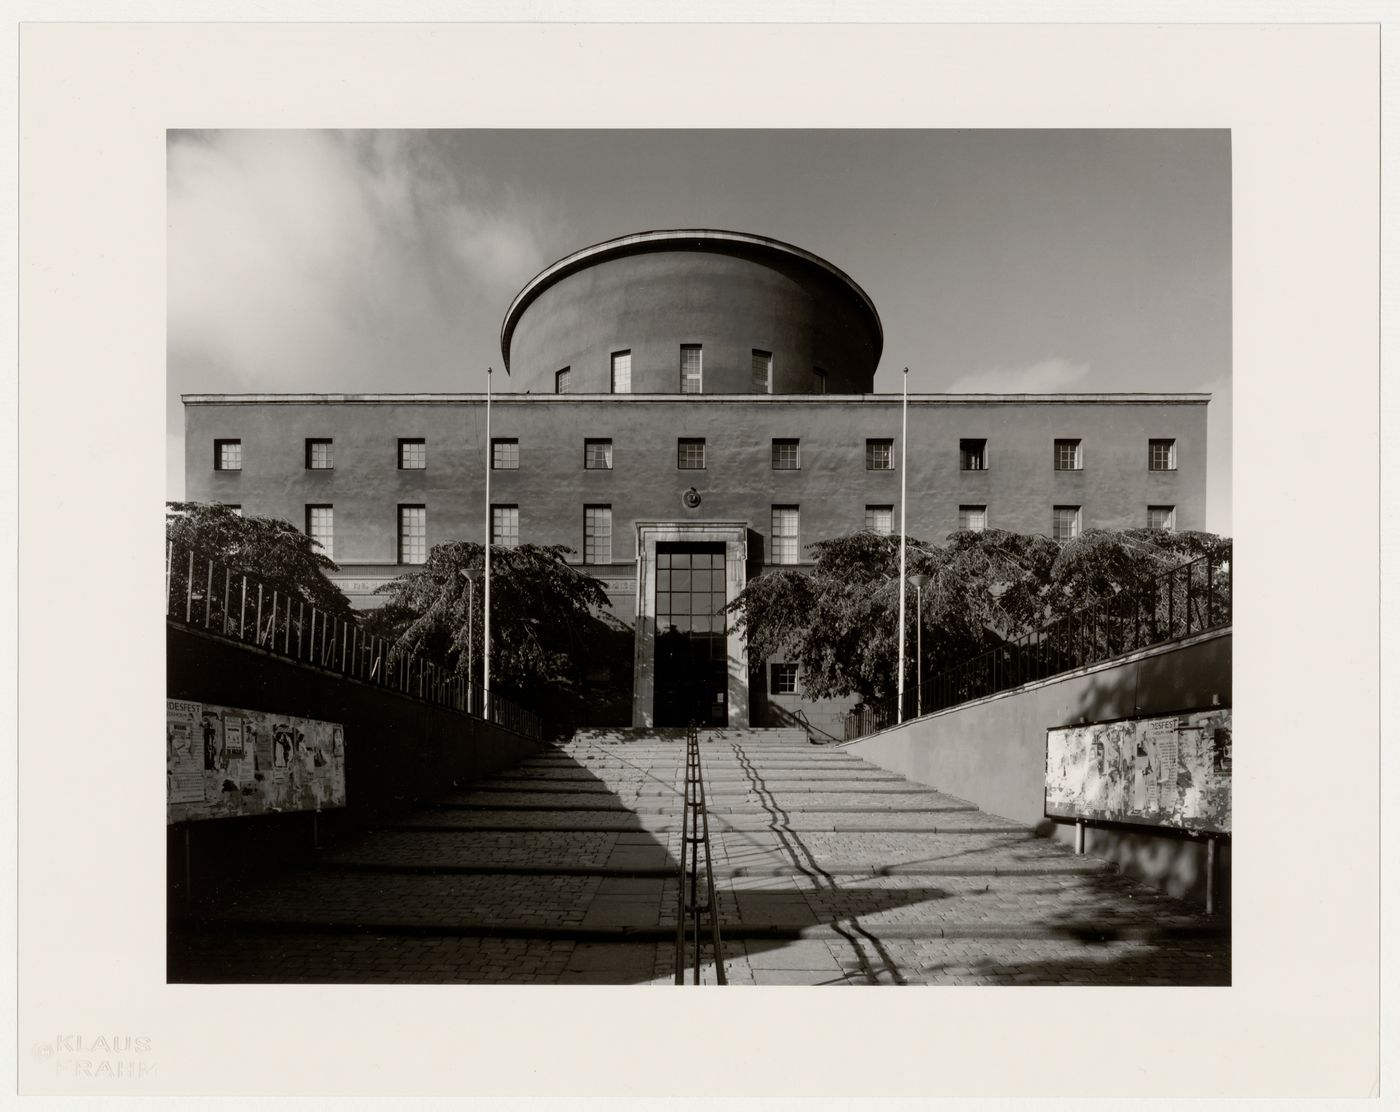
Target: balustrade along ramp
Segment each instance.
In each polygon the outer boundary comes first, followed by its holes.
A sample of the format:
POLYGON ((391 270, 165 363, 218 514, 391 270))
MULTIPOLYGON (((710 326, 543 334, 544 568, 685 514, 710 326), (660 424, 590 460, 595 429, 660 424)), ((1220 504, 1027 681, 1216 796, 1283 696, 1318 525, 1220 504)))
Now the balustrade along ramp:
POLYGON ((893 775, 839 748, 809 746, 802 730, 701 729, 692 764, 686 729, 587 731, 396 821, 347 837, 248 887, 172 907, 168 974, 172 981, 672 984, 685 965, 701 983, 759 984, 1229 984, 1228 925, 1010 821, 979 811, 973 804, 893 775), (707 875, 681 869, 700 851, 707 875))

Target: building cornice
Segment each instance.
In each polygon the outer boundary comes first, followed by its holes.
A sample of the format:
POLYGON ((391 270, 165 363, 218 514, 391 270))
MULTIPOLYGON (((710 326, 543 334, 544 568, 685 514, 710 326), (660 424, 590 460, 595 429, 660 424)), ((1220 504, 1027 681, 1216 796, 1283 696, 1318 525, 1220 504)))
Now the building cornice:
MULTIPOLYGON (((493 405, 646 405, 650 404, 723 405, 751 404, 762 405, 806 404, 813 405, 898 405, 902 394, 725 394, 703 395, 671 393, 659 394, 492 394, 493 405)), ((1208 404, 1213 395, 1201 392, 1100 392, 1096 393, 1024 393, 910 394, 907 399, 912 406, 984 404, 1208 404)), ((184 405, 217 405, 416 404, 485 403, 486 393, 190 393, 179 396, 184 405)))

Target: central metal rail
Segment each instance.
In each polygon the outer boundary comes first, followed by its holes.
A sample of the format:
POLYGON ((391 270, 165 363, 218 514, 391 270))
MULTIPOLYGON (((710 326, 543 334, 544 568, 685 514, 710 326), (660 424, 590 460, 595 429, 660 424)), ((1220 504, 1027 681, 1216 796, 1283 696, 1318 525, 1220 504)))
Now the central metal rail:
POLYGON ((723 955, 718 905, 714 885, 703 774, 701 769, 698 728, 692 723, 687 729, 685 786, 679 872, 675 956, 675 985, 686 984, 687 936, 690 941, 692 984, 701 984, 701 956, 705 920, 707 919, 717 984, 727 984, 723 955), (704 855, 704 887, 702 892, 700 881, 700 850, 704 855))

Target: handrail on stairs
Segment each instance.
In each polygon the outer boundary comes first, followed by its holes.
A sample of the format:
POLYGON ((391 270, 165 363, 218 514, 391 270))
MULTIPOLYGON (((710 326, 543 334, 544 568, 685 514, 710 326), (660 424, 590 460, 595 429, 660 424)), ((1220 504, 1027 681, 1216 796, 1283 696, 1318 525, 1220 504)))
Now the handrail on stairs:
POLYGON ((675 951, 675 984, 685 984, 687 925, 692 939, 692 984, 701 984, 702 921, 707 918, 717 984, 727 984, 722 947, 718 905, 715 893, 703 775, 700 764, 699 732, 693 720, 686 730, 686 764, 680 863, 678 873, 677 929, 675 951), (701 903, 699 851, 704 850, 705 902, 701 903))

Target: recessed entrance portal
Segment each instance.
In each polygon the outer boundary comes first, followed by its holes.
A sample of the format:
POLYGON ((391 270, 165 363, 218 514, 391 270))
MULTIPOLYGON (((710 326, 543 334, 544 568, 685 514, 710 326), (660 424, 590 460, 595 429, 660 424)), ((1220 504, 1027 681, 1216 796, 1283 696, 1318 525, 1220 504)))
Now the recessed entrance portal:
POLYGON ((725 725, 727 720, 728 659, 724 607, 727 601, 725 543, 662 543, 656 545, 655 663, 654 716, 656 726, 681 726, 693 721, 702 725, 725 725))
POLYGON ((743 635, 726 625, 723 607, 738 597, 746 583, 747 523, 727 521, 637 522, 637 575, 634 659, 633 726, 684 725, 692 720, 707 725, 747 726, 749 717, 748 664, 743 635))

